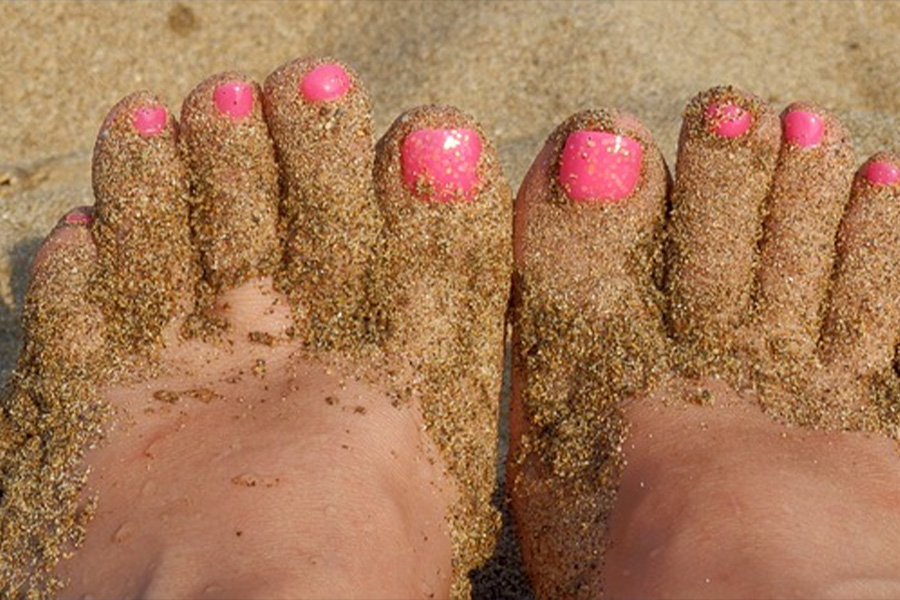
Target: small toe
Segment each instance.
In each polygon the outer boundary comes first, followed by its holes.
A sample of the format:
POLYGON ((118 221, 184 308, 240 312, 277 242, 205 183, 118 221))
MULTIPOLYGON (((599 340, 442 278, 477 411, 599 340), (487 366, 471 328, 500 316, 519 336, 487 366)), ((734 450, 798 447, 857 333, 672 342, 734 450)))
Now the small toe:
POLYGON ((303 59, 288 63, 271 74, 264 84, 264 112, 275 147, 280 170, 282 223, 285 239, 284 269, 279 278, 279 287, 293 299, 300 333, 316 345, 331 346, 344 340, 359 339, 363 327, 360 305, 364 296, 365 279, 380 226, 380 220, 372 189, 373 139, 370 105, 366 91, 354 73, 342 64, 326 59, 303 59))
POLYGON ((100 441, 106 406, 97 400, 94 390, 105 366, 105 322, 99 306, 90 298, 89 285, 96 269, 96 251, 89 227, 91 219, 90 209, 81 208, 68 213, 46 239, 35 258, 23 309, 23 345, 16 368, 0 395, 0 473, 2 477, 2 519, 0 523, 0 555, 4 556, 0 573, 0 588, 15 597, 27 590, 43 597, 49 594, 46 579, 57 561, 83 539, 84 473, 80 458, 100 441))
POLYGON ((79 375, 85 378, 97 368, 104 338, 104 324, 99 307, 91 301, 88 293, 89 283, 96 270, 96 251, 89 227, 93 220, 92 211, 88 206, 71 210, 60 222, 43 243, 33 261, 31 279, 23 310, 24 346, 20 363, 27 363, 28 368, 51 369, 67 368, 69 376, 79 375))
POLYGON ((897 266, 900 262, 900 156, 881 152, 869 159, 857 173, 846 210, 838 230, 836 248, 837 252, 832 291, 822 338, 822 352, 827 364, 848 369, 853 375, 864 376, 890 367, 900 335, 900 280, 897 276, 897 266))
POLYGON ((99 270, 94 289, 98 302, 103 306, 112 339, 121 348, 129 350, 160 342, 163 329, 174 318, 190 308, 196 268, 190 236, 187 196, 188 182, 176 148, 177 124, 166 108, 153 96, 144 91, 124 98, 111 110, 102 127, 95 147, 93 163, 93 182, 96 203, 92 230, 97 248, 99 270))
POLYGON ((688 349, 691 355, 688 370, 703 370, 703 365, 731 364, 736 330, 750 312, 764 202, 776 164, 780 140, 780 127, 777 114, 761 100, 732 88, 714 88, 695 97, 686 107, 678 152, 670 220, 666 289, 669 296, 669 327, 674 338, 688 349))
POLYGON ((215 294, 254 278, 273 275, 281 257, 278 235, 278 175, 274 149, 262 111, 262 94, 258 85, 238 73, 223 73, 208 79, 197 87, 184 101, 179 139, 191 186, 192 198, 191 224, 203 271, 203 277, 215 294))
POLYGON ((850 194, 855 162, 852 141, 849 134, 838 120, 820 107, 805 103, 794 103, 782 113, 783 133, 782 145, 767 205, 758 276, 758 314, 769 352, 776 356, 812 357, 815 353, 823 318, 823 312, 834 261, 834 241, 838 225, 850 194))

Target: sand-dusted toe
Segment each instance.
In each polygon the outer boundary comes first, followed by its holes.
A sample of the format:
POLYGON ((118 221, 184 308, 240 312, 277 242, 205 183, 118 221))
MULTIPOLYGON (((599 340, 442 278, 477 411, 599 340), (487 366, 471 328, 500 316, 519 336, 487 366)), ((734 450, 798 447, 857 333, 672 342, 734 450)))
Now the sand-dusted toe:
POLYGON ((865 376, 890 367, 900 335, 900 280, 897 276, 897 266, 900 262, 900 189, 897 176, 900 157, 882 152, 872 157, 857 173, 847 207, 838 231, 836 264, 831 299, 822 338, 823 355, 828 364, 848 369, 853 375, 865 376))
POLYGON ((208 287, 207 293, 217 293, 253 278, 272 276, 281 259, 278 235, 278 175, 273 144, 263 117, 261 90, 257 84, 237 73, 222 73, 206 80, 187 97, 183 106, 179 141, 190 179, 192 198, 192 228, 203 270, 202 276, 208 287))
POLYGON ((378 211, 372 190, 373 140, 370 105, 366 91, 353 72, 342 64, 324 59, 291 61, 266 78, 264 104, 265 116, 275 145, 281 178, 281 207, 285 240, 283 270, 279 278, 279 287, 293 299, 300 335, 319 346, 329 347, 347 338, 358 339, 360 329, 365 327, 360 306, 363 301, 366 273, 380 226, 378 211))
POLYGON ((773 360, 797 359, 808 360, 815 355, 834 259, 834 241, 838 225, 849 197, 855 162, 852 140, 840 122, 822 108, 808 103, 793 103, 782 113, 783 133, 782 145, 769 196, 760 255, 757 296, 760 333, 773 360))
POLYGON ((0 417, 0 493, 3 501, 3 517, 0 521, 0 589, 5 597, 33 587, 27 574, 33 572, 43 579, 51 566, 80 536, 84 514, 75 510, 84 472, 70 467, 78 464, 84 450, 99 439, 98 422, 102 408, 90 402, 87 390, 98 380, 105 328, 100 308, 89 299, 89 283, 95 271, 96 252, 89 227, 92 217, 89 209, 75 209, 64 217, 39 250, 32 268, 32 276, 23 311, 24 343, 13 378, 3 392, 0 417), (40 441, 48 436, 68 443, 44 444, 40 441), (48 523, 53 523, 54 536, 43 535, 48 523), (33 474, 44 470, 48 475, 38 481, 33 474), (81 422, 86 426, 72 430, 72 422, 81 422))
POLYGON ((94 151, 93 172, 95 207, 92 229, 97 247, 99 268, 94 293, 105 314, 111 339, 118 349, 132 351, 160 343, 163 328, 174 318, 190 308, 196 271, 191 243, 187 197, 188 181, 176 148, 177 124, 169 111, 151 93, 139 92, 122 99, 109 113, 100 131, 94 151))
POLYGON ((648 384, 665 361, 665 343, 657 281, 668 176, 663 160, 647 130, 631 116, 611 111, 588 111, 571 117, 553 133, 525 179, 517 199, 515 223, 514 334, 509 485, 519 538, 527 565, 540 565, 540 576, 532 579, 539 597, 596 597, 604 545, 605 519, 612 507, 615 486, 623 466, 619 449, 626 431, 619 401, 648 384))
POLYGON ((668 269, 665 286, 670 300, 669 319, 670 332, 690 353, 694 371, 702 370, 709 363, 727 369, 732 367, 736 328, 746 319, 750 310, 764 202, 776 164, 781 135, 778 117, 770 107, 754 96, 731 88, 714 88, 695 97, 685 109, 678 154, 669 228, 668 269))
POLYGON ((475 120, 452 108, 429 106, 407 112, 396 120, 377 146, 375 186, 385 225, 375 271, 374 304, 389 372, 398 374, 399 380, 388 382, 402 400, 420 398, 427 427, 461 492, 451 515, 457 576, 452 595, 468 594, 468 571, 482 563, 492 552, 500 519, 490 504, 495 483, 497 423, 505 331, 505 318, 512 264, 512 206, 510 193, 495 151, 475 120))

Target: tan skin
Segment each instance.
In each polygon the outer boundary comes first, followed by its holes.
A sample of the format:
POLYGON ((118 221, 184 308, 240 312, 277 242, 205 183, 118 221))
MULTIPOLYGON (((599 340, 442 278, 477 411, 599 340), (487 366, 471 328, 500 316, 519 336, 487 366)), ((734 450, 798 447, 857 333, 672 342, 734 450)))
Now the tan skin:
MULTIPOLYGON (((457 492, 426 433, 417 404, 395 408, 383 390, 342 375, 344 364, 328 367, 319 359, 303 358, 298 345, 248 346, 247 331, 282 331, 290 321, 284 301, 273 304, 274 293, 266 281, 249 283, 220 297, 219 309, 233 327, 233 345, 218 349, 178 339, 171 330, 163 362, 179 373, 146 383, 108 387, 102 396, 116 411, 115 427, 102 447, 88 454, 89 490, 103 498, 81 549, 59 566, 58 574, 69 581, 63 597, 204 597, 285 598, 316 597, 447 597, 452 573, 449 533, 444 518, 457 492), (160 394, 160 390, 177 390, 177 399, 160 394), (253 370, 264 360, 265 372, 253 370)), ((819 433, 786 427, 762 413, 750 395, 709 380, 714 408, 663 404, 684 394, 684 383, 674 379, 624 407, 632 429, 624 448, 627 466, 611 521, 610 552, 599 582, 612 597, 751 597, 764 595, 893 597, 900 593, 897 558, 900 552, 900 464, 893 442, 863 434, 819 433)), ((65 228, 56 231, 55 243, 78 243, 65 228)), ((542 566, 531 564, 534 579, 539 580, 542 566)))

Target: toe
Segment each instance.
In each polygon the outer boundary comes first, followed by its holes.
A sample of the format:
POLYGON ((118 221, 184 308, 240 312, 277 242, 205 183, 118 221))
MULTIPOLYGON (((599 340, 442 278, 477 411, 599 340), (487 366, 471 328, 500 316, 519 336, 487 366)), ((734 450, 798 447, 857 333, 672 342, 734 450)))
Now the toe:
POLYGON ((31 280, 23 308, 23 346, 15 371, 0 397, 0 466, 3 507, 0 523, 0 553, 4 558, 0 573, 0 588, 16 596, 24 590, 46 597, 53 584, 46 579, 57 561, 84 538, 83 497, 80 493, 84 476, 80 461, 85 451, 98 443, 106 407, 97 402, 92 389, 103 372, 104 321, 99 307, 89 298, 88 286, 96 268, 96 253, 89 227, 91 218, 89 209, 77 209, 66 216, 43 244, 33 262, 31 280))
POLYGON ((489 556, 499 520, 490 507, 496 469, 496 422, 501 381, 505 325, 511 267, 511 196, 494 149, 478 124, 455 109, 435 106, 413 110, 399 117, 378 145, 374 182, 385 225, 373 291, 384 352, 392 371, 401 374, 401 397, 419 398, 428 428, 449 470, 463 491, 452 517, 455 556, 466 564, 455 565, 455 572, 464 574, 489 556))
POLYGON ((156 98, 144 91, 122 99, 111 111, 102 126, 94 151, 93 180, 96 203, 95 218, 92 228, 98 252, 99 273, 95 290, 98 301, 104 308, 111 338, 119 347, 131 350, 159 341, 163 328, 182 310, 189 306, 193 289, 194 269, 188 217, 187 182, 176 148, 176 124, 169 112, 156 98))
POLYGON ((830 304, 826 318, 822 341, 823 355, 829 364, 848 368, 852 374, 865 375, 890 367, 900 332, 900 279, 896 275, 896 265, 900 263, 900 157, 888 154, 876 154, 860 169, 854 181, 849 202, 838 230, 836 263, 830 304))
POLYGON ((664 359, 665 347, 659 296, 656 285, 668 178, 664 162, 648 131, 633 117, 610 111, 589 111, 571 117, 554 132, 527 175, 517 198, 514 236, 515 264, 513 367, 509 465, 512 504, 526 563, 530 565, 539 597, 597 596, 601 556, 586 556, 584 548, 602 548, 605 524, 622 466, 620 446, 626 432, 620 406, 625 395, 644 388, 664 359), (569 516, 560 521, 560 511, 569 516))
POLYGON ((204 279, 215 294, 253 278, 272 275, 280 260, 280 247, 278 239, 278 177, 274 150, 262 112, 261 91, 255 83, 236 73, 224 73, 207 79, 186 98, 182 111, 182 126, 179 138, 190 179, 192 195, 192 228, 200 256, 204 279))
POLYGON ((270 75, 265 83, 264 112, 275 146, 280 169, 285 240, 284 272, 279 278, 279 285, 293 300, 300 333, 319 346, 329 346, 343 339, 357 339, 361 325, 360 309, 366 270, 380 225, 372 188, 373 146, 371 114, 367 93, 355 75, 342 64, 325 60, 297 60, 283 66, 270 75))
POLYGON ((690 370, 699 370, 705 364, 729 365, 736 329, 749 312, 762 216, 761 212, 778 156, 780 126, 776 113, 759 99, 731 88, 715 88, 697 96, 686 107, 678 152, 669 231, 669 269, 665 280, 670 300, 669 327, 674 338, 692 351, 690 370))
POLYGON ((782 117, 784 135, 768 202, 768 213, 765 221, 758 278, 758 306, 761 329, 765 332, 769 352, 778 357, 792 356, 813 357, 821 328, 823 309, 834 261, 834 238, 850 192, 855 159, 850 136, 838 120, 820 107, 797 102, 785 110, 782 117))
MULTIPOLYGON (((588 336, 600 336, 580 347, 563 337, 560 352, 617 353, 600 347, 617 339, 622 343, 632 335, 658 337, 660 297, 656 287, 668 175, 660 154, 647 130, 634 117, 609 111, 589 111, 570 118, 553 133, 525 179, 517 199, 514 238, 516 270, 516 318, 521 357, 540 356, 561 327, 598 328, 588 336)), ((631 348, 631 358, 646 358, 638 346, 631 348)), ((642 370, 622 369, 621 375, 636 374, 642 370)), ((648 356, 659 342, 645 346, 648 356)), ((570 355, 564 362, 578 362, 570 355)))
POLYGON ((72 210, 61 221, 42 245, 34 259, 30 284, 24 307, 25 348, 22 353, 23 360, 35 366, 60 367, 65 365, 85 375, 95 367, 102 344, 104 327, 99 308, 89 300, 88 284, 95 271, 96 252, 89 227, 93 220, 92 210, 86 207, 72 210))

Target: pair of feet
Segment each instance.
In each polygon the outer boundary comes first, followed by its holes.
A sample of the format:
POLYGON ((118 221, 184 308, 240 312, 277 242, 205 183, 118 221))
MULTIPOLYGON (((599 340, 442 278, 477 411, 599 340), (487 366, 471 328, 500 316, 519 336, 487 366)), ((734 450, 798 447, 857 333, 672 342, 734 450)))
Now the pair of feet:
POLYGON ((373 147, 368 100, 355 76, 336 62, 295 61, 272 73, 262 89, 236 73, 212 77, 185 100, 180 127, 156 99, 142 93, 124 99, 103 123, 94 158, 95 207, 67 214, 38 253, 25 309, 26 342, 0 420, 0 544, 4 595, 44 591, 61 581, 63 595, 194 597, 415 596, 466 595, 469 572, 492 552, 499 519, 491 506, 506 313, 512 279, 513 366, 507 489, 527 570, 539 596, 893 595, 897 593, 900 472, 894 441, 897 381, 892 365, 900 322, 900 282, 891 273, 900 258, 900 160, 888 155, 873 156, 855 176, 852 144, 838 121, 816 106, 794 105, 780 118, 753 96, 722 87, 699 95, 686 109, 674 183, 648 131, 633 117, 610 110, 576 114, 551 135, 519 190, 514 212, 494 150, 476 123, 453 109, 433 107, 407 112, 373 147))

